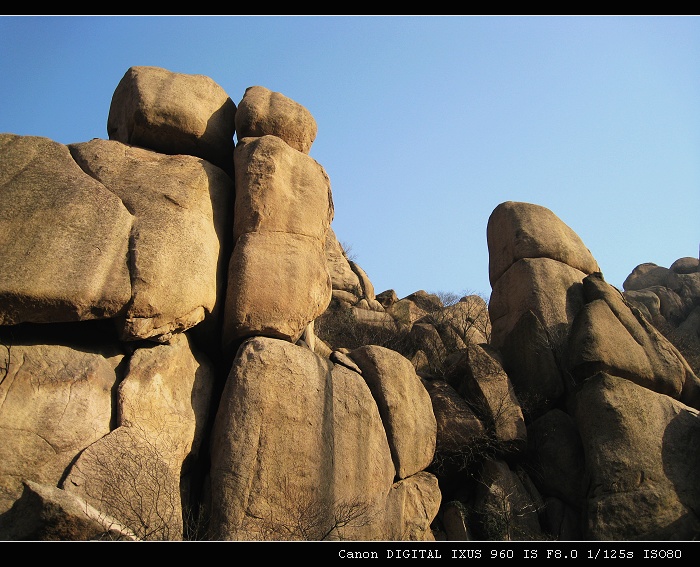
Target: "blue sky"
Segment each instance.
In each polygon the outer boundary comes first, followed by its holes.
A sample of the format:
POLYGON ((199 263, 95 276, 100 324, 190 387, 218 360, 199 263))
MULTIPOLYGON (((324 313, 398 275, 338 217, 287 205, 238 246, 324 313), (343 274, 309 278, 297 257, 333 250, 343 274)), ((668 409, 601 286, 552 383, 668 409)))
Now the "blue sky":
POLYGON ((523 201, 548 207, 580 236, 599 264, 607 282, 619 288, 635 266, 649 261, 668 268, 678 257, 698 256, 700 243, 700 21, 699 17, 515 16, 1 16, 0 25, 0 132, 44 136, 65 144, 107 137, 106 125, 112 94, 129 66, 159 66, 175 72, 210 76, 238 104, 248 86, 260 85, 283 94, 306 107, 318 122, 318 134, 310 153, 329 173, 335 208, 333 229, 374 284, 376 293, 393 288, 400 298, 417 291, 490 294, 486 226, 492 210, 502 201, 523 201))

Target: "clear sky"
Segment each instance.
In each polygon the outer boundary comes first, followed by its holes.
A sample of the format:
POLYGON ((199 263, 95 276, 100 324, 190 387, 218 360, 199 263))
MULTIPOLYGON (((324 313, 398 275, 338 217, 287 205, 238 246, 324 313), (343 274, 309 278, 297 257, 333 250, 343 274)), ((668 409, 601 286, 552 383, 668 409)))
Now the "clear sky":
POLYGON ((1 16, 0 29, 0 132, 44 136, 65 144, 108 137, 106 127, 111 98, 120 79, 131 66, 159 66, 174 72, 208 75, 238 104, 248 86, 260 85, 283 94, 306 107, 318 122, 318 134, 310 153, 329 173, 335 208, 332 227, 379 292, 393 288, 400 298, 416 291, 490 294, 486 224, 494 208, 503 201, 523 201, 547 207, 580 236, 599 264, 607 282, 619 288, 635 266, 648 261, 668 268, 678 257, 698 257, 700 242, 700 18, 692 16, 571 16, 149 16, 1 16))

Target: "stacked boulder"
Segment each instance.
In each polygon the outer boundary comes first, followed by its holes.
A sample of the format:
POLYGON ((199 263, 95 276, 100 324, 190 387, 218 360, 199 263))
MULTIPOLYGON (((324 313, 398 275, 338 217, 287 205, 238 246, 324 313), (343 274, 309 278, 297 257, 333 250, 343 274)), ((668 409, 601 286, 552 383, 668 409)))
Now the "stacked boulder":
POLYGON ((668 269, 653 263, 644 263, 637 266, 623 283, 623 294, 627 300, 642 312, 649 321, 659 328, 675 330, 684 335, 691 341, 696 342, 700 339, 700 259, 691 257, 685 257, 677 259, 668 269))
MULTIPOLYGON (((333 207, 329 178, 321 166, 307 154, 316 135, 316 123, 305 108, 279 94, 258 86, 247 89, 237 109, 236 128, 239 141, 234 152, 236 192, 233 253, 230 264, 223 336, 224 348, 237 353, 222 395, 211 439, 211 531, 216 539, 433 539, 429 524, 439 508, 440 496, 436 478, 424 471, 434 457, 436 426, 429 395, 408 360, 392 350, 369 346, 349 352, 338 365, 339 357, 322 357, 314 351, 313 321, 329 306, 334 284, 328 267, 343 264, 327 262, 333 207)), ((345 281, 347 272, 336 269, 337 281, 345 281)))
MULTIPOLYGON (((439 477, 443 501, 433 528, 439 539, 691 540, 700 536, 699 497, 695 472, 700 461, 699 378, 683 355, 655 326, 668 321, 658 306, 669 288, 678 296, 676 325, 696 334, 692 321, 698 298, 694 291, 697 260, 681 258, 670 271, 646 264, 634 271, 624 286, 638 286, 643 293, 622 292, 606 283, 595 260, 576 234, 548 209, 531 203, 505 202, 494 209, 487 228, 493 291, 488 307, 491 324, 490 341, 468 340, 455 350, 443 348, 444 361, 439 373, 432 366, 421 374, 433 401, 438 427, 435 458, 428 469, 439 477)), ((431 317, 434 322, 443 310, 435 309, 431 317)))
POLYGON ((109 139, 64 145, 42 137, 0 134, 0 428, 0 539, 435 540, 499 539, 668 540, 699 538, 700 380, 688 358, 699 341, 700 265, 695 258, 681 258, 668 269, 643 263, 625 280, 624 293, 606 283, 598 264, 576 233, 542 205, 508 201, 495 208, 487 224, 491 300, 472 294, 444 304, 440 296, 420 290, 400 300, 392 289, 376 294, 367 273, 345 253, 332 228, 334 209, 329 175, 309 154, 318 130, 307 108, 262 86, 249 87, 238 105, 209 77, 174 73, 157 67, 131 67, 115 89, 107 123, 109 139), (322 340, 324 318, 348 312, 348 322, 382 330, 395 347, 368 341, 350 347, 322 340), (668 337, 691 339, 691 350, 674 346, 668 337))
MULTIPOLYGON (((510 445, 511 452, 485 459, 481 464, 478 488, 487 487, 491 500, 510 493, 510 510, 520 510, 519 517, 537 518, 539 522, 520 526, 514 536, 523 539, 535 533, 559 539, 622 540, 656 540, 695 539, 700 532, 700 518, 696 512, 700 494, 691 472, 700 462, 699 379, 681 354, 620 291, 606 283, 596 263, 579 238, 548 209, 527 203, 507 202, 498 206, 487 223, 493 291, 489 307, 493 332, 490 348, 496 351, 514 391, 510 399, 521 407, 527 428, 521 445, 510 445)), ((489 505, 475 490, 465 501, 476 511, 489 505)), ((440 516, 454 519, 457 508, 447 494, 440 516)), ((512 538, 515 526, 509 525, 503 533, 512 538)), ((503 510, 502 518, 513 520, 516 515, 503 510)), ((462 390, 463 397, 472 401, 474 396, 462 390)), ((474 373, 467 365, 461 375, 474 373)))
POLYGON ((64 146, 45 138, 1 133, 2 171, 0 182, 3 270, 0 283, 0 337, 5 353, 0 394, 3 461, 0 465, 0 534, 5 539, 58 539, 69 536, 71 526, 84 525, 73 533, 78 540, 112 536, 112 525, 126 525, 131 536, 143 539, 183 539, 185 511, 197 508, 195 483, 206 449, 206 429, 216 400, 214 392, 219 372, 208 353, 215 357, 224 295, 221 291, 230 245, 233 179, 212 161, 222 160, 218 148, 232 148, 234 104, 220 87, 206 77, 175 74, 156 67, 131 68, 117 87, 107 125, 111 138, 64 146), (73 517, 68 510, 97 510, 91 517, 73 517), (38 521, 54 509, 64 510, 68 518, 52 512, 51 521, 38 521), (22 521, 31 509, 37 522, 22 521), (53 489, 62 489, 58 505, 53 489), (65 505, 72 498, 78 505, 65 505))
POLYGON ((178 74, 157 67, 130 67, 115 90, 107 123, 108 138, 65 146, 41 137, 0 134, 0 236, 4 269, 0 278, 0 426, 3 436, 0 470, 0 539, 433 539, 430 526, 441 501, 436 477, 426 472, 435 448, 436 424, 429 395, 409 361, 394 351, 371 346, 346 355, 314 352, 313 321, 328 307, 333 291, 327 249, 334 206, 327 174, 308 154, 317 132, 314 119, 303 106, 263 87, 249 87, 238 107, 208 76, 178 74))

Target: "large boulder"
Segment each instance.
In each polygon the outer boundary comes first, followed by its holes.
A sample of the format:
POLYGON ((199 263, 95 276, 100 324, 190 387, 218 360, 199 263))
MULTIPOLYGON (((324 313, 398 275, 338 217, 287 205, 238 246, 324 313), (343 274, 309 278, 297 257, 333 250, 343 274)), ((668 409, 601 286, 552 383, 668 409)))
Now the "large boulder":
POLYGON ((583 304, 582 283, 587 274, 564 263, 547 258, 527 258, 516 261, 493 285, 489 306, 492 327, 491 344, 496 348, 502 348, 508 334, 512 331, 524 313, 531 311, 538 319, 551 338, 553 349, 561 349, 565 344, 570 325, 583 304))
POLYGON ((454 464, 459 466, 470 463, 480 443, 484 443, 486 436, 485 428, 480 420, 463 397, 445 380, 424 380, 423 382, 430 396, 437 425, 436 445, 435 456, 432 466, 440 470, 454 464))
POLYGON ((306 348, 272 338, 256 337, 245 341, 239 349, 224 389, 215 422, 211 445, 212 534, 215 538, 226 540, 324 539, 343 537, 342 520, 350 520, 346 529, 363 539, 383 539, 383 522, 374 525, 374 518, 385 518, 384 511, 395 473, 386 433, 376 402, 362 377, 345 366, 335 365, 306 348))
POLYGON ((236 105, 221 87, 207 76, 176 73, 159 67, 147 66, 137 66, 129 68, 120 81, 112 97, 107 123, 107 131, 109 139, 171 155, 183 154, 195 156, 205 159, 233 176, 233 159, 236 105))
POLYGON ((261 335, 297 342, 306 327, 328 307, 332 294, 332 286, 325 255, 326 238, 334 212, 329 180, 323 168, 312 158, 292 148, 276 136, 267 135, 257 138, 243 138, 235 150, 236 176, 236 196, 234 218, 234 248, 229 267, 222 343, 225 351, 234 351, 239 341, 248 336, 261 335))
POLYGON ((451 357, 449 366, 446 371, 446 379, 471 406, 484 425, 492 441, 493 448, 499 456, 506 456, 524 451, 527 441, 527 431, 524 420, 523 412, 510 380, 503 368, 496 351, 487 345, 469 344, 466 348, 451 357))
POLYGON ((259 138, 245 138, 239 141, 235 151, 236 179, 236 193, 234 215, 234 241, 247 232, 283 232, 302 235, 318 240, 321 247, 325 247, 326 236, 334 213, 330 181, 323 167, 312 158, 293 149, 276 136, 267 135, 259 138))
POLYGON ((403 479, 425 469, 432 461, 436 445, 437 425, 430 396, 410 361, 396 351, 376 345, 367 345, 353 350, 348 354, 362 370, 362 376, 367 383, 379 408, 390 445, 398 479, 403 479))
POLYGON ((653 540, 657 541, 692 540, 700 533, 700 491, 696 480, 700 462, 700 422, 697 411, 667 396, 659 394, 623 378, 601 373, 590 378, 584 383, 573 404, 573 414, 583 444, 588 485, 584 537, 591 540, 653 540))
POLYGON ((430 473, 422 471, 394 484, 387 499, 386 526, 386 534, 383 539, 387 541, 432 541, 436 539, 431 530, 431 523, 438 513, 442 499, 438 479, 430 473))
POLYGON ((520 202, 507 201, 498 205, 489 218, 487 225, 487 240, 489 251, 489 276, 492 286, 516 261, 527 258, 547 258, 558 261, 587 274, 599 271, 598 265, 588 249, 577 234, 551 211, 539 205, 520 202))
POLYGON ((565 391, 565 384, 559 367, 564 361, 557 359, 560 354, 554 341, 538 318, 531 310, 524 312, 512 330, 506 337, 500 350, 503 367, 512 383, 527 420, 535 419, 560 403, 565 391))
POLYGON ((227 219, 233 199, 233 182, 221 169, 201 159, 184 155, 170 156, 125 145, 119 142, 96 139, 89 142, 70 145, 70 150, 79 165, 118 197, 135 217, 129 247, 132 285, 132 300, 125 315, 122 333, 125 340, 150 339, 163 342, 168 340, 173 333, 187 330, 200 322, 215 309, 219 284, 226 262, 219 258, 230 225, 227 219))
POLYGON ((532 540, 543 539, 543 533, 539 520, 540 506, 518 474, 504 461, 489 459, 484 462, 475 491, 474 500, 474 508, 481 520, 482 530, 486 538, 492 540, 532 540))
POLYGON ((99 345, 62 341, 54 341, 43 344, 36 339, 23 339, 16 335, 10 345, 6 372, 0 383, 0 432, 3 441, 0 445, 0 514, 8 510, 23 491, 23 480, 54 486, 58 485, 66 470, 78 454, 110 431, 113 418, 112 393, 118 382, 117 368, 124 355, 116 345, 99 345))
POLYGON ((599 274, 592 274, 583 281, 584 296, 587 302, 575 319, 569 339, 569 365, 573 378, 579 382, 600 371, 625 378, 653 391, 670 396, 696 408, 700 408, 700 381, 678 350, 648 321, 626 303, 620 291, 606 283, 599 274))
POLYGON ((272 91, 262 86, 252 86, 247 88, 242 99, 239 103, 235 118, 236 133, 239 141, 247 137, 261 137, 267 135, 272 135, 278 137, 297 151, 308 154, 317 134, 317 124, 310 112, 302 105, 280 93, 272 91))
POLYGON ((680 289, 680 281, 677 273, 666 268, 653 263, 644 263, 635 267, 633 271, 628 276, 623 283, 623 289, 626 291, 635 291, 655 286, 660 286, 676 290, 680 289))
POLYGON ((585 477, 585 463, 583 447, 576 425, 572 417, 561 409, 555 408, 533 421, 528 427, 528 447, 524 465, 529 476, 540 492, 559 499, 575 510, 580 510, 584 501, 585 477))
POLYGON ((82 170, 75 162, 66 146, 41 137, 0 134, 0 247, 4 264, 0 273, 0 324, 11 325, 26 322, 49 323, 114 317, 125 309, 131 297, 129 266, 129 237, 134 219, 120 199, 101 183, 82 170))
POLYGON ((118 427, 88 447, 71 467, 61 485, 65 490, 82 498, 96 508, 104 511, 126 525, 142 540, 183 539, 183 519, 190 510, 186 478, 199 453, 208 423, 215 377, 214 369, 206 357, 193 348, 186 333, 173 336, 170 343, 137 350, 130 358, 127 373, 118 390, 118 427))
POLYGON ((223 333, 223 349, 232 352, 240 340, 248 336, 261 335, 296 342, 309 324, 325 311, 330 302, 332 292, 330 278, 326 269, 324 252, 317 240, 306 236, 281 232, 249 232, 239 238, 230 261, 223 333))

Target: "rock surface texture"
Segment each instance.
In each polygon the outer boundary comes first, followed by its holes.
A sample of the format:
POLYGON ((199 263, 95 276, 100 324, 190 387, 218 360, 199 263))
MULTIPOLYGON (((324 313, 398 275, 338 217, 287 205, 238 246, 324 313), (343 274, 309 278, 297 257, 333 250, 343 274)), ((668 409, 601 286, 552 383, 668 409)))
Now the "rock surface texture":
POLYGON ((107 119, 107 137, 66 146, 42 137, 0 133, 0 433, 0 540, 355 540, 359 541, 512 540, 684 540, 700 538, 700 378, 700 261, 681 257, 669 268, 640 263, 619 291, 604 280, 602 269, 574 231, 542 205, 511 201, 497 205, 487 224, 491 296, 443 297, 420 289, 401 299, 392 289, 377 293, 368 274, 349 255, 331 227, 335 212, 329 176, 311 154, 318 127, 308 108, 262 86, 247 87, 237 105, 210 77, 175 73, 156 67, 131 67, 116 87, 107 119))

